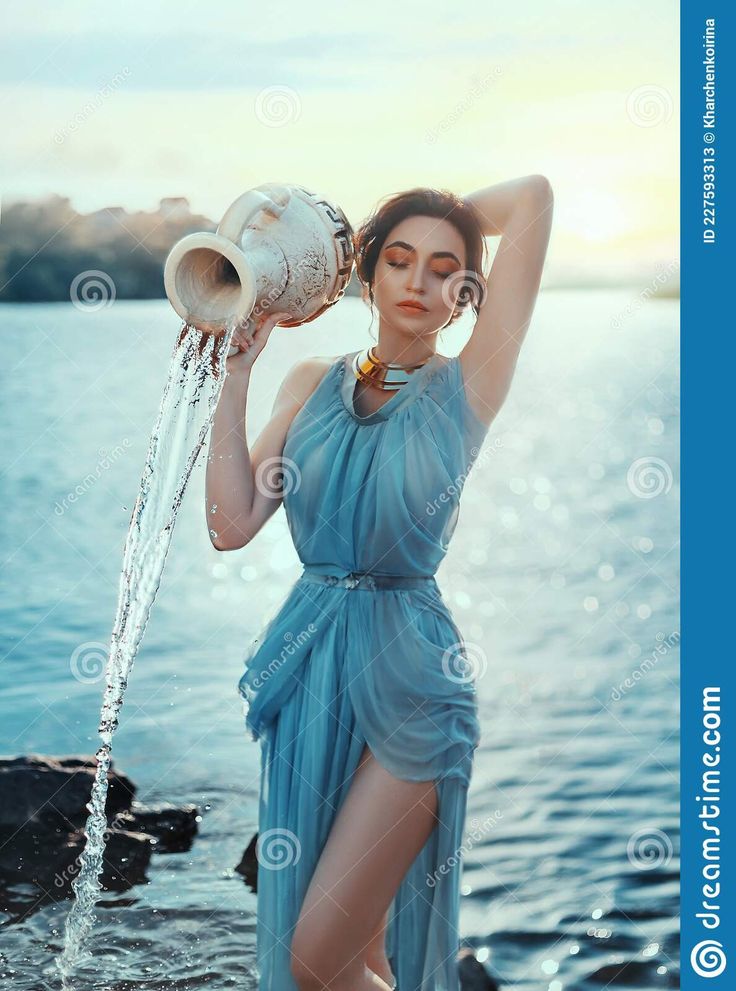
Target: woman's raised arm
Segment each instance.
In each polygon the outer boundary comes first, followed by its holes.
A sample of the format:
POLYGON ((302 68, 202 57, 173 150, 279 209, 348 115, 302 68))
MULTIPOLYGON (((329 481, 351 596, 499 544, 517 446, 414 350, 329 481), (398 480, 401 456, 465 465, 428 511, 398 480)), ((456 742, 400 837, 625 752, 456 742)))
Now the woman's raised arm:
POLYGON ((538 292, 551 229, 554 199, 550 182, 543 175, 530 175, 481 189, 462 197, 474 210, 484 236, 502 235, 487 281, 487 290, 471 336, 460 355, 468 402, 481 421, 489 425, 498 412, 509 390, 520 349, 530 323, 538 292))

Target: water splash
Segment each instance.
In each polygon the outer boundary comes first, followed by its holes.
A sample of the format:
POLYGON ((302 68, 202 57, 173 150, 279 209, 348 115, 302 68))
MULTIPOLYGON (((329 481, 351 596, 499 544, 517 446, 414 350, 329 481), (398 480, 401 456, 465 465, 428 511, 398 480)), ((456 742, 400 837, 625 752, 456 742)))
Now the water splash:
POLYGON ((146 628, 150 612, 158 589, 181 500, 212 421, 226 376, 226 359, 234 325, 230 325, 223 335, 203 334, 185 322, 175 346, 158 415, 151 437, 141 482, 124 547, 117 612, 111 636, 105 691, 98 730, 102 743, 96 754, 97 768, 88 809, 90 814, 85 827, 86 843, 80 858, 80 869, 72 884, 76 897, 66 920, 64 949, 55 962, 65 991, 72 991, 70 981, 73 970, 92 955, 85 951, 86 940, 97 919, 93 910, 99 891, 108 823, 105 812, 113 738, 132 666, 146 628))

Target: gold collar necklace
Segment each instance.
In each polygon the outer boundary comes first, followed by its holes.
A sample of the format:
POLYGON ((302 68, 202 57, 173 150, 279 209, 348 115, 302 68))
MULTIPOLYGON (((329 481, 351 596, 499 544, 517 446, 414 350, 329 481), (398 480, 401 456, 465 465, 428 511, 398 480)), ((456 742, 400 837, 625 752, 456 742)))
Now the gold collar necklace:
POLYGON ((417 364, 405 364, 385 362, 378 358, 373 345, 355 355, 352 364, 354 375, 358 380, 383 390, 390 391, 395 391, 408 382, 411 373, 422 367, 429 359, 417 364))

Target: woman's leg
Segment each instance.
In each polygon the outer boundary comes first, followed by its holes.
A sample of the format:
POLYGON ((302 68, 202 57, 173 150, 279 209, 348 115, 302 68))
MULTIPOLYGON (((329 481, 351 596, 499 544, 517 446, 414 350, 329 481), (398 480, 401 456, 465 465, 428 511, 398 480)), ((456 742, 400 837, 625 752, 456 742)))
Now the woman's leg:
POLYGON ((395 978, 386 955, 385 937, 390 913, 386 911, 374 935, 366 948, 364 960, 369 969, 387 983, 389 987, 393 986, 395 978))
POLYGON ((412 782, 400 780, 385 770, 366 747, 343 803, 338 812, 306 893, 291 944, 291 968, 294 979, 301 991, 386 991, 390 986, 367 967, 366 956, 404 876, 436 825, 437 793, 434 781, 412 782))
MULTIPOLYGON (((365 948, 364 961, 368 968, 385 982, 392 989, 396 980, 386 955, 386 932, 389 920, 389 910, 387 909, 380 921, 374 934, 365 948)), ((365 746, 358 767, 358 771, 368 760, 375 759, 368 746, 365 746)))

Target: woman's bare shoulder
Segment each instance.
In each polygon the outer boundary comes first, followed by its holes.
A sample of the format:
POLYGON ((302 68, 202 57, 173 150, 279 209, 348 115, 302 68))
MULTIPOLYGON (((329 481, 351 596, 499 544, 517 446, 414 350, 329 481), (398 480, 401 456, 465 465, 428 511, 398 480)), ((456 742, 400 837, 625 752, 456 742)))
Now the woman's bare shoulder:
POLYGON ((298 360, 289 370, 284 377, 276 401, 279 406, 283 402, 284 406, 301 407, 316 389, 324 377, 341 356, 311 356, 298 360))

